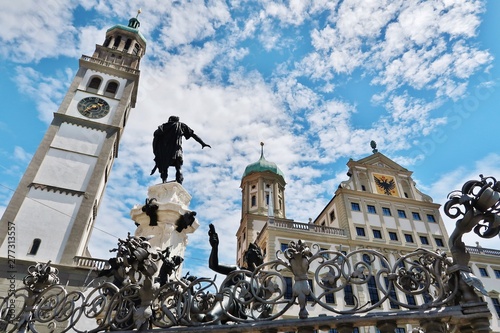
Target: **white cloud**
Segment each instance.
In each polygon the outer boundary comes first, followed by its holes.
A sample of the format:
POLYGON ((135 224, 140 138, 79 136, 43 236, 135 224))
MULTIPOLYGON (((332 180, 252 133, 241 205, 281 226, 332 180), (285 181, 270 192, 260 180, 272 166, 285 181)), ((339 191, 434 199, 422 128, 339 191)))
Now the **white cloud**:
POLYGON ((32 158, 32 154, 26 152, 22 147, 16 146, 14 150, 14 158, 22 163, 28 163, 31 159, 32 158))
POLYGON ((167 48, 175 47, 193 42, 199 41, 205 38, 212 36, 219 27, 227 23, 230 18, 230 14, 226 4, 224 1, 213 0, 206 3, 203 1, 180 2, 170 8, 169 14, 163 17, 164 21, 161 30, 162 35, 161 37, 162 41, 167 48))
POLYGON ((16 71, 17 75, 13 79, 18 87, 19 91, 27 96, 31 96, 34 97, 39 114, 39 119, 48 124, 53 120, 53 113, 57 111, 59 107, 58 104, 63 98, 69 84, 68 77, 71 73, 70 69, 65 72, 59 72, 56 77, 51 77, 44 75, 30 67, 25 67, 17 66, 16 71))
MULTIPOLYGON (((434 112, 448 100, 461 98, 469 87, 469 80, 492 62, 491 54, 473 45, 483 9, 480 1, 350 1, 229 2, 215 1, 141 1, 132 5, 142 7, 141 31, 148 39, 147 53, 141 64, 141 77, 137 107, 131 114, 99 213, 98 228, 122 238, 135 227, 127 215, 133 204, 143 204, 148 186, 158 182, 159 176, 148 176, 153 164, 151 144, 152 132, 171 115, 176 114, 213 148, 203 150, 192 139, 185 142, 185 187, 194 197, 191 209, 196 210, 202 226, 190 239, 190 244, 201 248, 195 259, 204 261, 208 250, 206 231, 208 223, 213 222, 224 237, 221 262, 233 263, 236 246, 234 236, 240 220, 240 181, 245 166, 257 160, 260 153, 260 142, 265 141, 265 157, 277 163, 286 175, 288 217, 303 221, 316 216, 333 194, 345 171, 337 171, 339 160, 366 155, 368 142, 373 139, 385 150, 393 153, 411 148, 422 138, 444 125, 445 119, 434 112), (353 115, 363 117, 367 111, 358 107, 357 99, 366 96, 385 111, 363 126, 353 121, 353 115), (361 97, 348 91, 351 78, 363 78, 375 88, 361 97), (250 62, 254 59, 266 64, 265 70, 250 62)), ((109 24, 136 14, 130 3, 115 1, 82 1, 81 9, 97 12, 96 19, 74 26, 74 2, 56 2, 39 10, 28 1, 20 1, 16 5, 0 4, 0 20, 5 28, 0 34, 4 46, 0 54, 11 61, 37 61, 62 55, 76 58, 93 50, 95 43, 100 43, 109 24)), ((49 123, 74 73, 70 69, 50 76, 30 67, 18 67, 15 82, 26 96, 37 96, 37 108, 43 121, 49 123)), ((116 239, 97 229, 93 234, 91 251, 95 256, 109 257, 108 249, 115 246, 116 239)), ((406 166, 418 160, 421 156, 401 156, 396 159, 406 166)))
POLYGON ((40 6, 36 1, 28 0, 20 0, 18 1, 2 1, 0 4, 0 22, 2 22, 2 29, 0 29, 0 41, 2 44, 0 51, 1 56, 17 62, 36 62, 43 58, 61 55, 70 56, 75 56, 75 50, 77 30, 72 24, 72 12, 75 7, 75 3, 71 1, 49 1, 40 6))

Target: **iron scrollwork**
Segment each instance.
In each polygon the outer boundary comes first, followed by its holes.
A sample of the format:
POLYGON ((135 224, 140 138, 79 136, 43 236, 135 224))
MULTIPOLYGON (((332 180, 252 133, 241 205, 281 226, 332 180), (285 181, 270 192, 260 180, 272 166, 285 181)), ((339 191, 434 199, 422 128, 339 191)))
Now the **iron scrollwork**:
MULTIPOLYGON (((444 211, 447 216, 454 219, 458 219, 456 223, 456 227, 449 239, 449 244, 453 259, 455 265, 450 269, 450 273, 457 271, 461 274, 461 282, 477 290, 483 294, 488 295, 482 283, 477 277, 473 275, 469 267, 470 254, 466 249, 465 244, 462 239, 463 235, 472 231, 479 236, 483 238, 491 238, 499 234, 500 230, 500 182, 493 177, 485 177, 479 174, 480 180, 472 180, 468 181, 463 185, 461 190, 452 191, 448 196, 449 200, 444 204, 444 211)), ((464 285, 461 288, 464 299, 471 301, 478 299, 476 295, 464 285)))
POLYGON ((309 245, 302 241, 290 242, 287 249, 276 253, 276 259, 259 265, 255 270, 238 269, 230 272, 220 284, 213 278, 186 276, 179 278, 174 274, 162 279, 154 278, 158 261, 168 259, 166 251, 152 250, 147 240, 130 236, 126 240, 120 241, 117 252, 115 271, 109 275, 115 278, 115 282, 103 282, 85 292, 77 291, 68 292, 64 286, 57 284, 55 273, 48 264, 32 270, 26 279, 26 287, 15 291, 0 299, 0 313, 7 332, 27 330, 37 332, 38 326, 43 325, 59 332, 90 332, 159 328, 167 328, 177 326, 197 326, 226 323, 242 323, 274 320, 290 311, 297 311, 300 318, 307 318, 307 305, 318 305, 328 311, 339 314, 352 314, 368 312, 380 307, 385 301, 402 308, 414 309, 419 307, 400 294, 423 297, 425 301, 424 308, 436 308, 451 303, 458 291, 457 274, 448 274, 453 262, 443 254, 422 249, 402 255, 392 263, 381 253, 372 249, 359 249, 348 253, 332 250, 323 250, 316 244, 309 245), (354 293, 346 300, 348 287, 365 290, 376 287, 378 298, 371 298, 368 292, 354 293), (8 306, 13 300, 23 304, 15 315, 7 316, 8 306), (35 272, 50 272, 52 278, 39 278, 35 282, 35 272), (332 304, 326 299, 332 296, 340 300, 332 304), (310 289, 309 280, 314 280, 316 290, 310 289), (89 330, 89 319, 93 326, 89 330))

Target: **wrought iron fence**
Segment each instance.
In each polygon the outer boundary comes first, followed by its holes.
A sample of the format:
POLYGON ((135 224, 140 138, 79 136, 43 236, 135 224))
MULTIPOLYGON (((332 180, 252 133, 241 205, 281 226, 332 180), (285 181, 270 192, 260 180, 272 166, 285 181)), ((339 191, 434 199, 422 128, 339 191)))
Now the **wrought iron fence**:
MULTIPOLYGON (((0 298, 0 329, 7 332, 27 331, 40 332, 40 328, 61 332, 87 332, 141 330, 156 328, 193 327, 231 323, 248 328, 252 325, 271 328, 269 323, 285 315, 290 316, 294 304, 299 308, 294 314, 301 320, 308 320, 307 304, 318 306, 330 314, 347 319, 334 325, 342 332, 352 331, 354 316, 380 310, 383 304, 388 303, 424 318, 427 314, 433 316, 426 325, 426 333, 453 331, 481 333, 489 332, 489 313, 485 304, 479 298, 475 291, 485 292, 480 282, 468 268, 469 253, 461 240, 463 234, 474 229, 479 235, 490 237, 499 233, 500 221, 498 208, 500 183, 481 177, 481 181, 467 182, 461 192, 450 193, 450 200, 445 206, 445 212, 454 218, 462 216, 457 222, 457 228, 450 238, 451 258, 444 253, 420 249, 403 255, 392 263, 380 252, 370 249, 359 249, 346 254, 339 251, 323 250, 316 244, 309 245, 300 240, 289 242, 287 250, 277 251, 275 260, 263 263, 253 271, 239 269, 230 272, 219 285, 214 279, 189 276, 176 278, 175 270, 183 260, 169 256, 168 251, 152 250, 147 238, 130 236, 123 240, 119 240, 116 257, 108 260, 109 269, 102 266, 98 275, 113 277, 113 282, 102 282, 86 291, 69 291, 59 283, 58 271, 48 263, 31 266, 23 281, 25 286, 0 298), (352 285, 364 290, 370 296, 362 298, 345 292, 352 285), (341 302, 332 305, 326 298, 343 296, 349 307, 341 306, 341 302), (410 300, 417 295, 425 301, 419 306, 410 300), (308 279, 313 279, 316 286, 314 293, 308 279), (163 266, 158 277, 156 275, 160 262, 163 266), (409 297, 397 298, 398 293, 409 297), (370 290, 376 290, 372 297, 370 290)), ((360 322, 377 322, 382 332, 394 332, 395 318, 405 316, 402 310, 391 318, 376 321, 366 315, 360 322)), ((425 332, 417 328, 414 332, 425 332)))

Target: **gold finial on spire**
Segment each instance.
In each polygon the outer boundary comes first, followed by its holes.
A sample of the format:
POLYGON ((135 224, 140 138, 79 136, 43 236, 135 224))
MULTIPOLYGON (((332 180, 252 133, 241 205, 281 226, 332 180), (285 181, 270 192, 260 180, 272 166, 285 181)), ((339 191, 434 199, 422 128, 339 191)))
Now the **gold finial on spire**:
POLYGON ((137 12, 136 19, 137 19, 139 15, 142 11, 140 7, 137 12))

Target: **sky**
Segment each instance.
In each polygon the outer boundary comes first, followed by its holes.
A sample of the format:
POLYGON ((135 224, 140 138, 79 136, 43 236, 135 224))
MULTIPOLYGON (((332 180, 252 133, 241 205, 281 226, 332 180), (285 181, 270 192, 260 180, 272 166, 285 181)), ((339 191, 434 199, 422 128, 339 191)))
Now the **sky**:
MULTIPOLYGON (((221 262, 232 264, 236 261, 236 233, 241 217, 241 177, 247 165, 258 160, 262 141, 266 159, 275 162, 285 174, 287 217, 303 223, 317 216, 332 197, 339 183, 346 180, 348 158, 360 159, 371 154, 370 141, 376 140, 379 151, 414 173, 417 188, 432 197, 436 203, 445 204, 448 193, 481 174, 500 178, 500 155, 497 138, 500 120, 499 61, 500 1, 447 0, 435 1, 305 0, 273 1, 267 0, 187 1, 47 0, 42 7, 36 0, 0 1, 0 95, 2 99, 0 122, 0 214, 4 210, 77 71, 79 57, 93 54, 96 43, 103 44, 106 30, 116 24, 127 24, 140 7, 140 30, 147 40, 146 54, 141 62, 141 74, 137 104, 130 116, 108 184, 90 244, 90 251, 94 257, 110 258, 108 250, 135 228, 129 214, 134 205, 143 204, 149 186, 159 183, 159 177, 149 175, 154 163, 151 145, 153 131, 171 115, 177 115, 213 148, 204 150, 193 140, 184 141, 184 186, 193 198, 189 208, 197 212, 200 228, 189 236, 184 268, 199 276, 211 276, 207 266, 209 245, 207 238, 208 223, 213 223, 221 236, 221 262)), ((467 234, 466 243, 473 246, 477 240, 483 247, 498 248, 498 238, 487 240, 467 234)), ((449 234, 456 223, 443 215, 449 234)))

